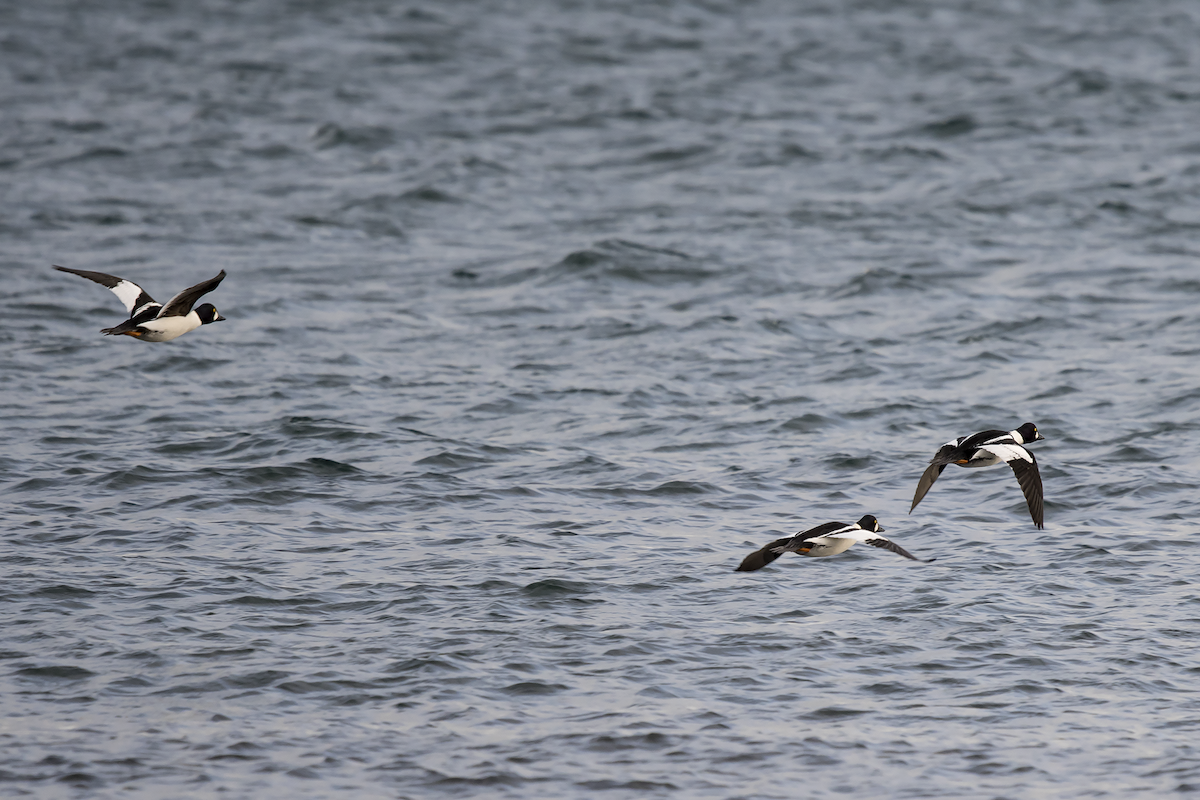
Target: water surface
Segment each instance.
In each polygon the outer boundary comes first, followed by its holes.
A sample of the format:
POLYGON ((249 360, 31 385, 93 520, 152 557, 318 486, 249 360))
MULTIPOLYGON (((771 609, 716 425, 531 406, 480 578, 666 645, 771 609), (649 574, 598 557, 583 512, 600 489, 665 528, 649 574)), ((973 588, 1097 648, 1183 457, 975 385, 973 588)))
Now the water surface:
POLYGON ((1197 12, 1190 3, 539 3, 44 3, 0 10, 0 227, 3 275, 0 591, 0 776, 5 794, 42 797, 989 798, 1161 797, 1200 790, 1200 545, 1196 542, 1200 327, 1200 91, 1197 12), (159 346, 98 334, 122 316, 112 293, 49 266, 56 263, 135 279, 160 300, 225 268, 230 277, 209 297, 228 320, 159 346), (936 446, 958 435, 1037 422, 1047 527, 1035 529, 1009 470, 949 471, 910 517, 912 489, 936 446), (784 558, 754 575, 731 571, 746 553, 783 534, 870 513, 926 566, 863 546, 831 559, 784 558))

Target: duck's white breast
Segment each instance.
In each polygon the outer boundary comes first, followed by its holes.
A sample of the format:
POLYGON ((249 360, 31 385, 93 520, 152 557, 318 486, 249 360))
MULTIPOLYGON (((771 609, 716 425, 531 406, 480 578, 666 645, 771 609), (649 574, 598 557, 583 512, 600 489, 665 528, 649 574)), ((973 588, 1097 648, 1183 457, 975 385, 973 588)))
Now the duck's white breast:
POLYGON ((157 318, 141 324, 139 327, 149 332, 140 337, 145 341, 158 342, 169 341, 197 328, 202 324, 197 313, 193 311, 184 316, 173 316, 157 318))

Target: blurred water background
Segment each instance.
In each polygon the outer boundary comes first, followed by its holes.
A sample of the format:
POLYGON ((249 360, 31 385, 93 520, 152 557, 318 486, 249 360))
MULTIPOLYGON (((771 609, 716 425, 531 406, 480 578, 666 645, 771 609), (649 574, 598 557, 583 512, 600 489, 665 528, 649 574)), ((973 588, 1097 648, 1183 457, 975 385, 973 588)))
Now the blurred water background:
POLYGON ((0 431, 0 794, 13 797, 252 798, 1159 798, 1200 791, 1200 425, 1200 7, 1184 0, 736 2, 45 1, 0 7, 0 431), (1037 422, 1047 528, 1034 528, 1010 470, 949 471, 910 517, 915 482, 938 445, 958 435, 1037 422), (228 320, 157 346, 97 332, 123 317, 112 293, 49 265, 110 272, 141 283, 157 300, 227 269, 211 300, 228 320), (784 558, 754 575, 731 571, 747 552, 780 535, 870 512, 926 566, 863 546, 831 559, 784 558))

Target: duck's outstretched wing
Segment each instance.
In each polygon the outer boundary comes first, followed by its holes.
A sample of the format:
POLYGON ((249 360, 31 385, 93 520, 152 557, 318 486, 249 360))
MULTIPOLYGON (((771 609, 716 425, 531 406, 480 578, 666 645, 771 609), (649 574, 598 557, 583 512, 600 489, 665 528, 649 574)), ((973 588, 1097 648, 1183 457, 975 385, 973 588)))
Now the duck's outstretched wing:
POLYGON ((190 313, 195 302, 203 295, 217 288, 226 275, 225 271, 221 270, 218 275, 213 278, 195 285, 178 293, 167 302, 158 313, 158 317, 177 316, 184 316, 190 313))
POLYGON ((928 492, 947 466, 954 461, 954 455, 957 451, 957 442, 950 442, 940 448, 922 475, 917 486, 909 513, 915 508, 928 492))
POLYGON ((780 557, 785 552, 784 547, 796 537, 785 537, 774 541, 745 557, 735 571, 755 571, 764 567, 780 557))
POLYGON ((911 514, 912 511, 928 492, 945 468, 946 464, 932 464, 923 472, 916 489, 909 513, 911 514))
POLYGON ((1013 470, 1023 491, 1031 517, 1037 528, 1044 529, 1044 508, 1043 487, 1036 461, 1032 461, 1028 463, 1021 461, 1012 461, 1008 464, 1013 470))
POLYGON ((129 280, 99 272, 80 270, 53 265, 56 270, 77 275, 98 283, 110 289, 121 301, 126 308, 131 319, 138 317, 153 318, 158 315, 161 305, 157 303, 138 285, 129 280))
POLYGON ((877 533, 863 530, 855 530, 835 534, 829 538, 851 538, 857 541, 890 551, 909 559, 927 563, 932 562, 936 558, 926 559, 918 558, 893 541, 877 533))
POLYGON ((1032 520, 1039 529, 1044 528, 1044 510, 1043 487, 1035 456, 1023 447, 1015 444, 995 444, 981 447, 1007 462, 1012 469, 1023 491, 1032 520))

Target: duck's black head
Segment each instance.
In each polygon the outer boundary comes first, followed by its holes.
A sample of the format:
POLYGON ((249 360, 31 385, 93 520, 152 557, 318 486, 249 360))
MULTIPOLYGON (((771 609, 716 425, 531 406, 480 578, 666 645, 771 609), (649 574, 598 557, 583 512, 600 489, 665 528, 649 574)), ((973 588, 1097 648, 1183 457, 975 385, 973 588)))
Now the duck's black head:
POLYGON ((857 525, 866 531, 880 533, 884 531, 884 529, 873 515, 865 515, 858 521, 857 525))
POLYGON ((206 324, 218 321, 223 321, 227 319, 220 315, 212 304, 208 303, 204 303, 196 308, 195 310, 202 324, 206 324))
POLYGON ((1021 436, 1024 443, 1028 443, 1046 438, 1039 434, 1035 424, 1031 422, 1027 422, 1015 430, 1021 436))

